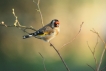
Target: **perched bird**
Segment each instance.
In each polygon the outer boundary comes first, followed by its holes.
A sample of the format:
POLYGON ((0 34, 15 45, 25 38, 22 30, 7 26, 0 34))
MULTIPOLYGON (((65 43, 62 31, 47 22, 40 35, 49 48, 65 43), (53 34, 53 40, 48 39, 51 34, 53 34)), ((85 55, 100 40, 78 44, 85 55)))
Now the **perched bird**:
POLYGON ((24 39, 29 38, 33 36, 36 38, 41 39, 48 42, 52 39, 57 35, 59 34, 60 30, 60 25, 59 20, 55 19, 53 19, 50 23, 41 28, 35 32, 28 35, 24 35, 23 38, 24 39))

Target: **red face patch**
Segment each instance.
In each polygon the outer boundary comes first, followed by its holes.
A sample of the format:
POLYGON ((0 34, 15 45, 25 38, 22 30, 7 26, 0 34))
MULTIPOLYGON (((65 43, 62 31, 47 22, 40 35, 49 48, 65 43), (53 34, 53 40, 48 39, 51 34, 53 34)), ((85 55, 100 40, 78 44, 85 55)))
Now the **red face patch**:
POLYGON ((56 21, 55 24, 59 24, 59 21, 56 21))
POLYGON ((59 21, 55 21, 54 26, 55 27, 59 27, 59 21))

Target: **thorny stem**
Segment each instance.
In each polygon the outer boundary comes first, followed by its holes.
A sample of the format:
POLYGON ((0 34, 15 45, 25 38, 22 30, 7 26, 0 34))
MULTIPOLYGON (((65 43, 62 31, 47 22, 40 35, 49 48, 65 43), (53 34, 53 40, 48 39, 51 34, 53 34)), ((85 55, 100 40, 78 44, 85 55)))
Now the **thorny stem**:
POLYGON ((67 71, 71 71, 70 70, 62 57, 59 52, 54 45, 50 42, 49 41, 51 47, 52 46, 55 50, 59 56, 67 70, 67 71))

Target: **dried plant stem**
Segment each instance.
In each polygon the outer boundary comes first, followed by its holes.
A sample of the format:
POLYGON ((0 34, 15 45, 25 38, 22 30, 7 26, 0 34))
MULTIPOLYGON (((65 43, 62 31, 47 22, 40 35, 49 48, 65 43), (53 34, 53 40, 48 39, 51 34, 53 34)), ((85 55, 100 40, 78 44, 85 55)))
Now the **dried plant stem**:
POLYGON ((79 34, 80 34, 82 27, 82 26, 84 22, 82 22, 82 25, 81 23, 80 28, 78 32, 73 38, 71 38, 73 39, 68 42, 62 45, 62 46, 59 50, 63 48, 65 46, 74 41, 79 34))
POLYGON ((42 13, 41 12, 39 4, 40 4, 40 0, 38 0, 37 4, 35 1, 35 0, 32 1, 37 5, 37 8, 39 9, 35 9, 39 12, 40 15, 42 27, 44 26, 42 13))
POLYGON ((39 51, 39 53, 43 60, 43 64, 45 71, 47 71, 46 67, 44 61, 45 63, 45 59, 41 53, 39 51))
POLYGON ((94 71, 96 70, 91 66, 88 64, 87 65, 94 71))
POLYGON ((87 46, 88 46, 92 54, 95 61, 96 67, 96 71, 98 67, 96 56, 95 58, 95 50, 98 43, 98 39, 94 48, 94 50, 91 50, 91 48, 88 43, 87 41, 87 46))
POLYGON ((94 48, 93 52, 95 55, 96 48, 98 44, 98 35, 97 37, 97 41, 94 48))
POLYGON ((98 71, 100 70, 100 68, 104 55, 104 54, 106 50, 106 43, 101 37, 98 32, 93 29, 91 31, 96 34, 103 43, 104 43, 105 47, 102 52, 102 54, 100 58, 100 61, 98 65, 97 70, 98 71))
MULTIPOLYGON (((89 30, 96 34, 99 38, 104 44, 105 45, 106 45, 105 41, 102 39, 98 32, 93 29, 91 30, 89 30)), ((106 47, 105 48, 106 50, 106 47)))
POLYGON ((50 42, 49 41, 50 45, 51 46, 52 46, 59 56, 67 70, 67 71, 71 71, 70 70, 62 57, 59 52, 54 45, 50 42))
MULTIPOLYGON (((102 53, 99 64, 97 70, 98 71, 100 70, 101 63, 102 63, 105 51, 105 49, 103 49, 102 53)), ((106 46, 105 45, 105 47, 106 47, 106 46)))
POLYGON ((34 31, 38 31, 31 26, 30 27, 24 26, 23 26, 19 23, 18 18, 15 13, 13 8, 12 11, 12 12, 15 18, 15 21, 13 25, 7 25, 2 21, 0 24, 0 26, 11 27, 16 27, 26 33, 28 34, 30 33, 25 30, 29 29, 34 31))

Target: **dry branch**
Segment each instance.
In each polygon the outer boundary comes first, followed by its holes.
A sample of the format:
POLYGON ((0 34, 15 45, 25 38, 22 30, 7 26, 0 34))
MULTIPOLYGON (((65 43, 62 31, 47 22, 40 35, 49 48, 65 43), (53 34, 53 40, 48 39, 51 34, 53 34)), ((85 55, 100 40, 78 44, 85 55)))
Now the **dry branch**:
POLYGON ((62 46, 59 50, 63 48, 65 46, 73 42, 80 33, 82 28, 82 26, 84 22, 82 22, 82 25, 81 23, 80 28, 78 32, 71 40, 64 44, 62 46))
POLYGON ((24 26, 23 26, 19 23, 18 18, 15 13, 14 9, 12 9, 12 12, 15 18, 15 21, 13 25, 7 25, 2 21, 0 24, 0 26, 9 27, 15 27, 23 31, 24 32, 29 34, 30 33, 25 30, 29 29, 34 31, 38 31, 31 26, 30 27, 24 26))
POLYGON ((97 37, 97 41, 95 45, 93 53, 95 54, 97 45, 98 45, 98 35, 97 37))
POLYGON ((41 12, 39 4, 40 4, 40 0, 37 1, 39 2, 35 2, 35 0, 32 1, 37 5, 37 8, 39 8, 35 10, 38 12, 39 12, 41 20, 42 28, 44 26, 42 13, 41 12))
MULTIPOLYGON (((100 60, 97 70, 98 71, 100 70, 100 67, 102 63, 105 51, 106 51, 105 49, 103 49, 102 54, 100 58, 100 60)), ((106 47, 106 46, 105 45, 105 47, 106 47)))
POLYGON ((99 38, 104 44, 105 46, 103 50, 101 55, 99 65, 98 63, 97 71, 100 71, 100 67, 103 60, 104 54, 106 50, 106 43, 99 34, 98 32, 93 29, 91 31, 96 34, 99 38))
MULTIPOLYGON (((96 34, 99 38, 104 44, 105 45, 106 43, 105 42, 101 37, 97 31, 94 30, 96 29, 91 29, 93 30, 89 30, 96 34)), ((105 47, 105 48, 106 48, 106 47, 105 47)))
POLYGON ((94 71, 96 70, 91 66, 88 64, 87 65, 94 71))
POLYGON ((95 71, 96 71, 98 67, 97 60, 95 56, 95 50, 98 43, 98 39, 94 48, 94 50, 92 50, 87 41, 87 47, 88 45, 89 49, 91 52, 95 61, 96 66, 95 70, 96 69, 95 71))
POLYGON ((71 71, 70 70, 64 60, 59 52, 54 45, 50 42, 49 41, 50 45, 51 46, 52 46, 59 56, 67 70, 67 71, 71 71))
POLYGON ((41 53, 39 51, 39 53, 43 60, 43 64, 45 71, 47 71, 45 64, 45 59, 41 53))

